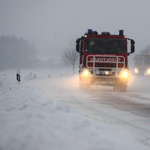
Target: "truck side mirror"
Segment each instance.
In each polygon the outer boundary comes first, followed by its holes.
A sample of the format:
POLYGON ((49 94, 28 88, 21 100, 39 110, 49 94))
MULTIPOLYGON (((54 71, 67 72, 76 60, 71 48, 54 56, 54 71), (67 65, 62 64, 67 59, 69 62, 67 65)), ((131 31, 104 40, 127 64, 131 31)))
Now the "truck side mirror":
POLYGON ((130 40, 131 44, 131 52, 128 53, 128 56, 132 53, 136 52, 135 51, 135 45, 134 47, 135 41, 132 39, 127 38, 129 39, 127 40, 130 40))
POLYGON ((80 39, 77 39, 76 42, 76 51, 79 52, 79 43, 80 39))
POLYGON ((133 45, 131 45, 131 53, 134 53, 135 51, 135 46, 133 45))
POLYGON ((132 38, 131 40, 131 44, 134 45, 135 43, 135 42, 132 38))
POLYGON ((77 43, 76 46, 76 51, 79 52, 79 43, 77 43))
POLYGON ((131 53, 134 53, 135 51, 135 45, 134 47, 135 41, 131 39, 131 53))

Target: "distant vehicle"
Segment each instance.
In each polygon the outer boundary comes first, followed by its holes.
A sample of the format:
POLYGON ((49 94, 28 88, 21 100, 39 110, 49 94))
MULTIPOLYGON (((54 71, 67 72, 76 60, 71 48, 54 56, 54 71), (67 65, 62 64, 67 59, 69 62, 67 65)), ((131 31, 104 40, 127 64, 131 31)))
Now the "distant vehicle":
POLYGON ((79 52, 80 57, 79 68, 80 87, 83 89, 86 89, 90 87, 90 85, 98 85, 113 86, 115 91, 126 91, 129 74, 128 61, 128 55, 134 52, 135 50, 134 44, 135 44, 134 40, 128 38, 123 34, 123 30, 119 30, 119 34, 115 35, 111 34, 108 32, 103 32, 100 34, 96 31, 89 29, 87 33, 85 33, 82 37, 77 39, 76 42, 76 51, 79 52), (127 47, 128 40, 130 40, 131 44, 131 50, 129 53, 127 47))
POLYGON ((139 55, 135 55, 134 68, 134 73, 137 75, 150 75, 150 55, 142 54, 137 54, 139 55))

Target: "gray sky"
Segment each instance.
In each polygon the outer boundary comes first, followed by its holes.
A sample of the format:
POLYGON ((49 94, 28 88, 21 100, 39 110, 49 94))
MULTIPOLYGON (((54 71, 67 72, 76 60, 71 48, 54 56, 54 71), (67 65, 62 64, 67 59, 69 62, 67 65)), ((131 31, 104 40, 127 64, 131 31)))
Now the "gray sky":
POLYGON ((76 38, 81 37, 89 28, 96 30, 100 33, 103 31, 108 31, 112 33, 118 34, 119 29, 123 29, 125 34, 129 38, 133 38, 136 43, 136 54, 143 48, 150 44, 150 18, 149 20, 150 12, 150 0, 0 0, 0 36, 5 35, 15 35, 18 37, 23 37, 35 43, 41 55, 53 56, 54 53, 60 55, 62 51, 74 44, 75 47, 75 42, 76 38))

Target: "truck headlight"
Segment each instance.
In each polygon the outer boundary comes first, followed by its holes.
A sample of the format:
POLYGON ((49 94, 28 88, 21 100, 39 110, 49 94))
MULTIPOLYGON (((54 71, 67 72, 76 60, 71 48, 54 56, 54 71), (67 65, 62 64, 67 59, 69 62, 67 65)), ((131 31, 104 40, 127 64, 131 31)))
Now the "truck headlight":
POLYGON ((150 74, 150 67, 147 71, 147 74, 150 74))
POLYGON ((89 71, 88 70, 84 70, 83 73, 85 76, 89 75, 89 71))
POLYGON ((105 75, 109 75, 109 71, 105 71, 105 75))
POLYGON ((89 70, 84 70, 81 74, 81 76, 85 77, 89 77, 91 74, 89 70))
POLYGON ((121 75, 124 79, 125 78, 129 77, 129 73, 128 70, 125 70, 121 71, 121 75))
POLYGON ((136 67, 134 70, 135 73, 138 73, 138 69, 136 67))

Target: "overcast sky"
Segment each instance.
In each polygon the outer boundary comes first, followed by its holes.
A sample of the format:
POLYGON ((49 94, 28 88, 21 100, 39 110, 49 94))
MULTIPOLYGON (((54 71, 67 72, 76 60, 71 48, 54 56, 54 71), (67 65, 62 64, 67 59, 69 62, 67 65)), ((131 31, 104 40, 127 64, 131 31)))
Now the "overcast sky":
POLYGON ((150 0, 0 0, 0 36, 5 35, 15 35, 18 37, 22 37, 34 42, 39 50, 41 55, 53 56, 53 54, 60 54, 64 50, 72 45, 75 47, 75 42, 76 38, 81 37, 89 28, 96 30, 100 33, 103 31, 108 31, 114 34, 118 34, 119 29, 123 29, 126 36, 135 40, 136 52, 137 53, 143 48, 150 44, 150 0))

